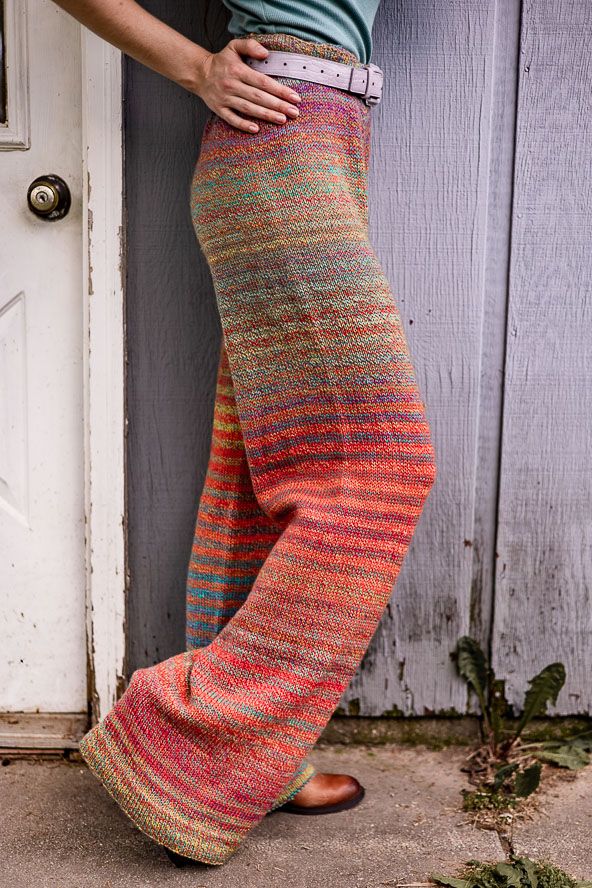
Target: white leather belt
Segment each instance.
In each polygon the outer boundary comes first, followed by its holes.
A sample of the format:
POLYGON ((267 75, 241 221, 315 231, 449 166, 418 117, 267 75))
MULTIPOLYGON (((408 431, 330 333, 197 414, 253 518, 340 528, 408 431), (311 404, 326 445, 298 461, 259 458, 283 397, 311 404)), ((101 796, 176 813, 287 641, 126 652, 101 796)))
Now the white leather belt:
POLYGON ((354 66, 302 53, 274 50, 270 50, 266 59, 243 58, 245 62, 255 70, 260 71, 271 76, 282 76, 316 82, 341 89, 360 96, 367 105, 376 105, 381 101, 383 84, 383 73, 380 67, 372 63, 354 66))

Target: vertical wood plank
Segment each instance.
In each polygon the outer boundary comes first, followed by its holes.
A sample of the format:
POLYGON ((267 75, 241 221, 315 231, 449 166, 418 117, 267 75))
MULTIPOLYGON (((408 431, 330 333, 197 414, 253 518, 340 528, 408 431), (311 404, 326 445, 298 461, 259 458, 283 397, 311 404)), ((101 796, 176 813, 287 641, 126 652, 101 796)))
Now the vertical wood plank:
MULTIPOLYGON (((459 636, 474 629, 488 635, 488 576, 473 587, 476 517, 490 509, 484 532, 492 536, 492 498, 497 481, 478 476, 481 369, 485 334, 489 349, 502 337, 497 303, 487 309, 485 286, 491 127, 496 5, 488 2, 423 2, 397 2, 382 5, 375 26, 375 59, 387 72, 386 96, 375 117, 371 195, 371 234, 402 313, 418 379, 432 429, 439 473, 402 568, 388 610, 357 675, 342 700, 344 710, 364 715, 399 714, 465 713, 468 695, 449 657, 459 636), (493 329, 484 329, 484 315, 493 312, 493 329), (483 624, 479 625, 482 595, 485 601, 483 624), (483 499, 475 502, 478 478, 483 499)), ((495 439, 498 434, 494 412, 486 433, 495 439)))
POLYGON ((484 298, 481 339, 478 450, 475 478, 475 513, 473 541, 473 567, 471 605, 471 634, 480 641, 484 650, 490 653, 494 592, 495 553, 503 399, 503 383, 513 185, 521 0, 497 0, 493 53, 488 182, 486 205, 487 214, 485 239, 484 298))
POLYGON ((592 4, 559 0, 524 0, 522 22, 516 160, 505 381, 494 635, 494 666, 509 677, 509 700, 520 707, 528 679, 553 659, 566 665, 567 682, 550 714, 574 714, 590 712, 592 693, 589 672, 592 659, 592 612, 590 598, 592 575, 592 472, 589 465, 592 442, 592 306, 591 201, 592 129, 592 4))

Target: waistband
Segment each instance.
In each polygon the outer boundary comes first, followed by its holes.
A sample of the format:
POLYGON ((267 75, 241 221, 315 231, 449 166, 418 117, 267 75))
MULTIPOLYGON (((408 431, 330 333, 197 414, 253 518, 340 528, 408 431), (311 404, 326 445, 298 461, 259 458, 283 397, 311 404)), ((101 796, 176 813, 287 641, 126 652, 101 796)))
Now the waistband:
POLYGON ((320 43, 305 40, 294 35, 286 33, 251 33, 244 34, 244 38, 253 38, 269 49, 301 53, 342 63, 356 67, 365 67, 353 52, 338 44, 320 43))

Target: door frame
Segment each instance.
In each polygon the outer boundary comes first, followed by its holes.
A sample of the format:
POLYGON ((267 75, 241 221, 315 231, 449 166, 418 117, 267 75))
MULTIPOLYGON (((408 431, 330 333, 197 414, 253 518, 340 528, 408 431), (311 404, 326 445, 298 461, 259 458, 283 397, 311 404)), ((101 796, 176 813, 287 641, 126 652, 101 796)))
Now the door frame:
POLYGON ((125 227, 123 189, 123 53, 81 25, 82 75, 83 246, 83 328, 85 511, 86 607, 88 697, 93 723, 103 717, 125 688, 126 647, 127 548, 126 542, 125 445, 127 425, 125 411, 125 227))

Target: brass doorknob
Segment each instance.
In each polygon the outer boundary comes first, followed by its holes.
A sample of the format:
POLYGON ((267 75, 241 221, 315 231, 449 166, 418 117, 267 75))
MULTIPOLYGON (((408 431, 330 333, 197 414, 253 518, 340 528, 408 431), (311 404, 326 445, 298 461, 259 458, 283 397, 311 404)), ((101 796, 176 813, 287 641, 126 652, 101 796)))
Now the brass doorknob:
POLYGON ((65 181, 57 175, 47 174, 36 178, 29 186, 27 193, 27 201, 30 210, 36 215, 47 220, 53 220, 62 218, 68 213, 71 203, 70 191, 65 181))

